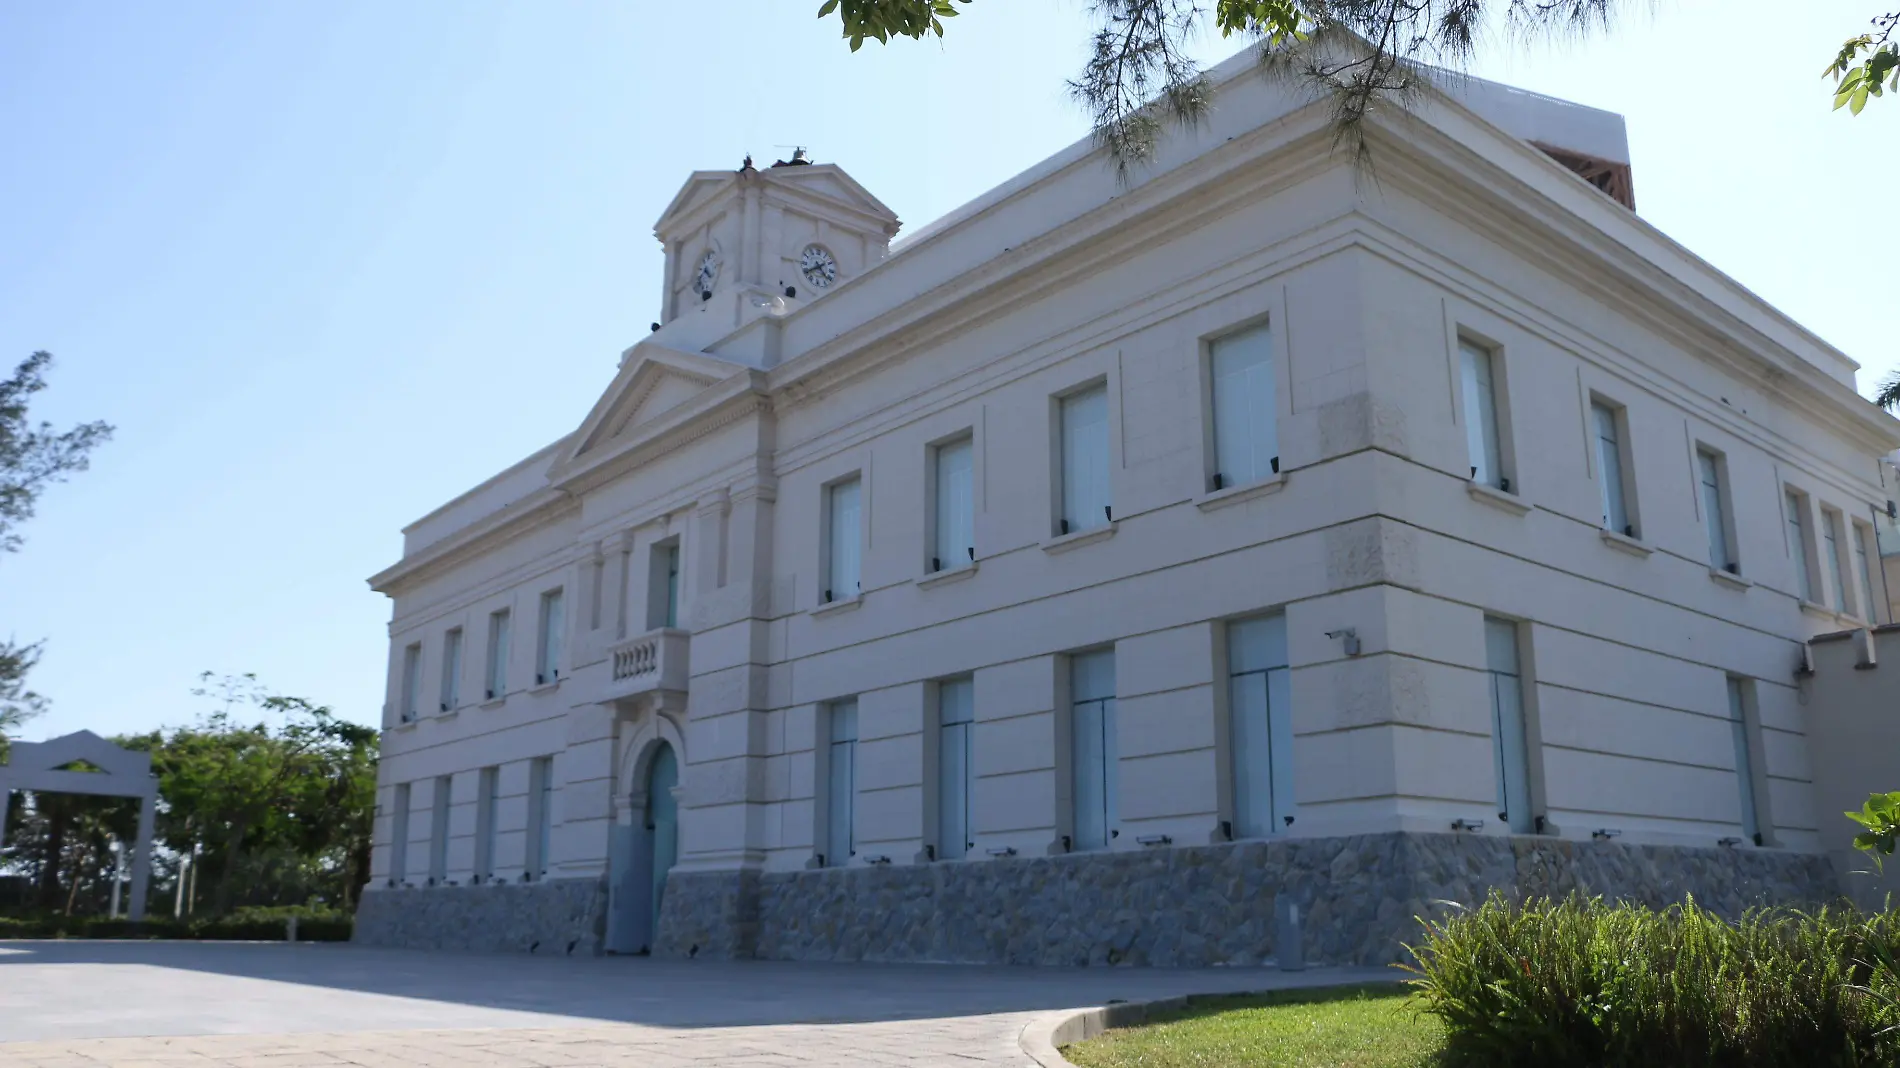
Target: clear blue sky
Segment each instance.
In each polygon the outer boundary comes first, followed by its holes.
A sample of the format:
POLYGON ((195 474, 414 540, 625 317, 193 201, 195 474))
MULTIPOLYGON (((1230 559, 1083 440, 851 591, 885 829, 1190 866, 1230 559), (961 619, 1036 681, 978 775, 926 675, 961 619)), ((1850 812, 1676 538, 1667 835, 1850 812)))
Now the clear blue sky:
MULTIPOLYGON (((650 226, 689 171, 773 158, 797 143, 846 168, 915 228, 1084 134, 1062 86, 1081 58, 1087 16, 1079 0, 977 0, 945 43, 847 51, 811 0, 515 0, 180 1, 160 4, 1 4, 0 16, 0 362, 46 348, 60 361, 37 412, 60 423, 103 417, 119 427, 89 472, 45 495, 23 553, 0 559, 0 634, 51 640, 33 684, 55 704, 26 734, 136 730, 189 721, 204 705, 188 693, 199 670, 258 672, 268 684, 373 723, 382 703, 387 605, 363 580, 398 557, 400 526, 576 425, 656 312, 661 257, 650 226)), ((1641 2, 1609 39, 1528 53, 1495 41, 1475 73, 1624 113, 1630 124, 1638 202, 1646 218, 1865 364, 1863 390, 1891 366, 1891 271, 1852 269, 1855 241, 1891 217, 1885 189, 1900 166, 1900 100, 1880 102, 1858 121, 1829 113, 1818 71, 1880 3, 1812 0, 1788 26, 1786 4, 1767 0, 1663 0, 1653 18, 1641 2)))

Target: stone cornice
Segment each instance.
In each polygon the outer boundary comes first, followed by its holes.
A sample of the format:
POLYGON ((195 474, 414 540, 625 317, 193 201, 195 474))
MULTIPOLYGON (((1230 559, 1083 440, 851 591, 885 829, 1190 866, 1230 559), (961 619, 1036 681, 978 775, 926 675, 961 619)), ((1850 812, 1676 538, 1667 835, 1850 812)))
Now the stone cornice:
POLYGON ((368 584, 372 590, 392 596, 399 594, 402 587, 488 551, 494 544, 519 538, 580 512, 580 502, 568 493, 544 488, 422 549, 370 578, 368 584))

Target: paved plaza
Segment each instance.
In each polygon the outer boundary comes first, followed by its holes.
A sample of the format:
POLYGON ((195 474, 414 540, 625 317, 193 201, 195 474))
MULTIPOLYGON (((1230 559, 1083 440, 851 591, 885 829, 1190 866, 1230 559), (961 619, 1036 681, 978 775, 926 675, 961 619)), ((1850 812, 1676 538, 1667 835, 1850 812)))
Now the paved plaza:
POLYGON ((318 945, 0 941, 0 1064, 13 1068, 537 1068, 808 1065, 1032 1065, 1018 1042, 1025 1026, 1071 1009, 1187 993, 1247 990, 1391 977, 1386 971, 1316 971, 1293 974, 1264 970, 1047 969, 857 964, 736 963, 429 953, 318 945))

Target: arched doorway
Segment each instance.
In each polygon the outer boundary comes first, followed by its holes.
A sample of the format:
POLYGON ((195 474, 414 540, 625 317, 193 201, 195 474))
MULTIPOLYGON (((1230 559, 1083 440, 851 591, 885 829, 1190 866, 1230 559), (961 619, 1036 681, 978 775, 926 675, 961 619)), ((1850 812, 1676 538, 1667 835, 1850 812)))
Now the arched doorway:
POLYGON ((670 745, 660 741, 651 760, 647 777, 646 829, 650 853, 647 865, 649 871, 651 908, 648 919, 648 950, 657 927, 668 873, 678 858, 678 811, 674 790, 680 781, 677 760, 670 745))
POLYGON ((678 857, 678 804, 673 792, 680 781, 676 751, 667 740, 651 740, 641 751, 626 799, 627 818, 614 826, 611 846, 611 901, 606 948, 616 954, 650 953, 657 929, 667 875, 678 857))

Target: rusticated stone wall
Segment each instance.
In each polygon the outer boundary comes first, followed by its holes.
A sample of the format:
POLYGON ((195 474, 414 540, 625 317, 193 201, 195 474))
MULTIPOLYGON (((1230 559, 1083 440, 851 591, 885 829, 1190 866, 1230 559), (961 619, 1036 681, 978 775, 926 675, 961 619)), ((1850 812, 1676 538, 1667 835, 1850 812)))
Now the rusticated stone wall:
POLYGON ((602 951, 607 889, 599 879, 563 879, 537 883, 366 890, 358 907, 353 942, 368 945, 410 948, 524 952, 561 955, 593 955, 602 951))
POLYGON ((1055 965, 1252 965, 1274 957, 1276 898, 1288 894, 1301 906, 1305 957, 1312 962, 1374 964, 1399 961, 1419 929, 1415 917, 1442 914, 1445 901, 1474 904, 1495 887, 1517 896, 1584 891, 1663 907, 1691 893, 1705 906, 1731 916, 1757 904, 1809 904, 1838 896, 1832 871, 1823 857, 1770 851, 1641 846, 1522 837, 1394 833, 1045 857, 792 872, 676 874, 669 885, 658 952, 671 955, 807 960, 938 961, 1055 965))

